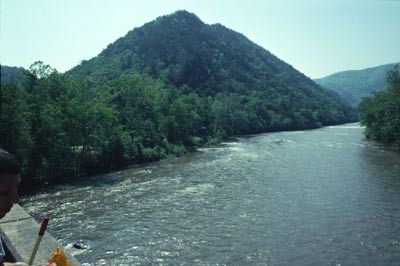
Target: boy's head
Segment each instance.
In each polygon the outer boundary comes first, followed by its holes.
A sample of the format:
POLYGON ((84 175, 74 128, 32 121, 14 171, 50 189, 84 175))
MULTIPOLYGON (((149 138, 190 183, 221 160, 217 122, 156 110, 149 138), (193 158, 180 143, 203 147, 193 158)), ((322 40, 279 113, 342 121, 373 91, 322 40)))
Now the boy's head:
POLYGON ((21 171, 20 168, 19 164, 15 157, 3 149, 0 149, 0 174, 6 173, 11 174, 20 174, 21 171))
POLYGON ((4 217, 10 210, 13 205, 19 201, 19 197, 17 191, 21 180, 20 173, 21 171, 18 162, 15 157, 6 151, 0 148, 0 219, 4 217))

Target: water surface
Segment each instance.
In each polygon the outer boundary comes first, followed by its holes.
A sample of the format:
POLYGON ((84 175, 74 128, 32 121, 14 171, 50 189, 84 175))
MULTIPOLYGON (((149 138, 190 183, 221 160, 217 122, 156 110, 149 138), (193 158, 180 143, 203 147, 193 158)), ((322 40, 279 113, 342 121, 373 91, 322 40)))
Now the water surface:
POLYGON ((49 231, 71 253, 85 265, 316 265, 395 265, 400 262, 400 155, 364 138, 362 129, 356 123, 313 130, 264 134, 241 138, 236 142, 228 142, 217 147, 204 149, 185 157, 167 160, 77 182, 71 185, 54 187, 23 199, 22 205, 36 218, 46 215, 51 217, 49 231), (71 246, 77 242, 87 248, 79 250, 71 246))

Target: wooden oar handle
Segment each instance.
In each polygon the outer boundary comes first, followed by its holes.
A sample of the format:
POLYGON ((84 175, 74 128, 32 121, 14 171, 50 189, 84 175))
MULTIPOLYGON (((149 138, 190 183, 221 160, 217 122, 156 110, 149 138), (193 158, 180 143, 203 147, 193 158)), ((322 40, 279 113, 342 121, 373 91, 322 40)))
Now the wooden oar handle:
POLYGON ((48 217, 44 217, 43 221, 41 225, 40 231, 39 232, 39 236, 43 236, 47 227, 49 220, 49 218, 48 217))
POLYGON ((44 234, 48 224, 49 218, 47 217, 46 216, 43 220, 40 228, 39 233, 32 251, 31 256, 29 260, 28 265, 33 265, 33 262, 40 244, 42 238, 44 234))

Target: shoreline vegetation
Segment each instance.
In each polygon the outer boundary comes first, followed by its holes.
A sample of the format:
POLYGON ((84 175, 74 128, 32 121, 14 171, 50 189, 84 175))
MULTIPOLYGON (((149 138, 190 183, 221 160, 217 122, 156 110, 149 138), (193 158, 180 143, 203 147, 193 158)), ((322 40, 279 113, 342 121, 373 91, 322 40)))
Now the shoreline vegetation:
POLYGON ((366 137, 383 143, 394 148, 398 153, 400 150, 400 73, 399 66, 397 63, 392 70, 388 72, 386 79, 387 83, 387 89, 381 92, 377 92, 374 96, 363 98, 358 108, 359 116, 361 125, 366 127, 365 133, 366 137))

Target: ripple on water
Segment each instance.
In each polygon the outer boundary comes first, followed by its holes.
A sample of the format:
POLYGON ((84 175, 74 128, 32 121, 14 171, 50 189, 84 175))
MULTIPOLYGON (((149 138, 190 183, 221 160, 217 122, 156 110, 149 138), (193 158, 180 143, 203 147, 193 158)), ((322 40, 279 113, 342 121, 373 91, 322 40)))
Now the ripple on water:
POLYGON ((177 194, 181 196, 184 196, 190 194, 194 194, 199 195, 204 194, 209 192, 215 188, 215 185, 210 183, 205 183, 207 184, 200 184, 188 187, 185 188, 179 191, 178 192, 177 194))

